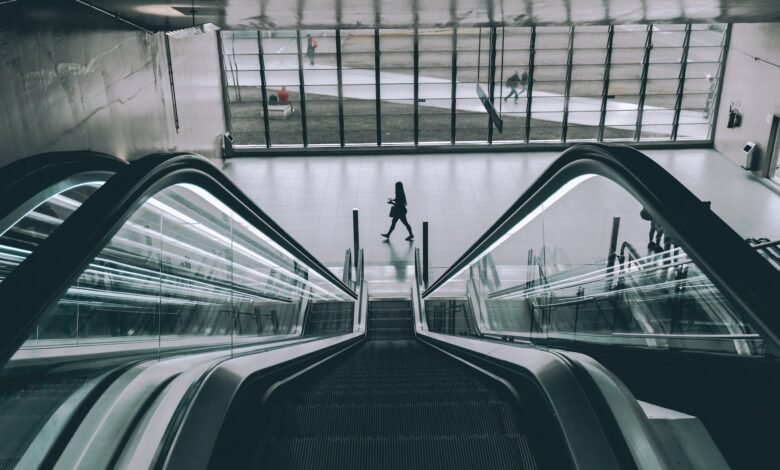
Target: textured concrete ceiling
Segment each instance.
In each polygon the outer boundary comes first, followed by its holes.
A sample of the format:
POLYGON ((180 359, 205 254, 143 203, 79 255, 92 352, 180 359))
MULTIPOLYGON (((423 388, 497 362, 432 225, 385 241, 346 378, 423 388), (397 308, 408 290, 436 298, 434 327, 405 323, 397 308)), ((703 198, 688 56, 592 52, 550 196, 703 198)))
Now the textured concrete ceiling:
MULTIPOLYGON (((58 0, 59 8, 70 1, 75 14, 88 7, 83 3, 89 3, 153 30, 171 30, 208 22, 214 23, 225 29, 246 29, 341 28, 406 27, 470 26, 491 24, 524 26, 531 25, 611 24, 658 22, 780 22, 780 0, 202 0, 174 2, 159 0, 85 0, 78 4, 75 0, 58 0), (194 4, 194 19, 191 11, 194 4)), ((43 0, 20 0, 5 4, 0 0, 0 9, 32 4, 41 5, 43 0)))

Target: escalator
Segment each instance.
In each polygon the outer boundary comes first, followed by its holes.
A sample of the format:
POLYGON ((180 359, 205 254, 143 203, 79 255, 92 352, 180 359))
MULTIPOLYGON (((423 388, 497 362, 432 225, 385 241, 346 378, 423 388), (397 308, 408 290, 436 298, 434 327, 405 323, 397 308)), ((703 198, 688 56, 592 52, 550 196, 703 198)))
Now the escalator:
POLYGON ((263 424, 251 468, 291 469, 296 468, 422 468, 463 469, 471 468, 502 469, 510 468, 536 469, 538 458, 532 453, 527 433, 529 424, 518 417, 519 405, 500 384, 481 373, 421 344, 413 338, 411 302, 371 302, 368 317, 368 340, 355 351, 284 392, 278 401, 268 405, 273 410, 263 424), (396 326, 409 321, 405 327, 396 326))
POLYGON ((619 146, 581 146, 570 149, 441 277, 424 287, 418 257, 410 300, 371 300, 359 260, 353 268, 348 254, 341 280, 278 226, 208 161, 189 155, 153 155, 130 164, 98 188, 33 247, 0 284, 0 354, 5 365, 0 373, 1 424, 25 429, 15 443, 7 442, 5 468, 183 469, 230 468, 600 468, 729 468, 718 449, 724 449, 733 468, 748 468, 733 453, 707 409, 686 407, 691 394, 674 388, 680 372, 694 355, 727 381, 740 363, 774 374, 780 325, 767 301, 778 283, 776 272, 667 173, 638 152, 619 146), (644 222, 635 222, 642 206, 685 248, 687 276, 668 288, 633 271, 621 273, 615 261, 618 237, 631 242, 646 233, 644 222), (669 299, 690 303, 691 321, 675 323, 684 330, 670 331, 669 299), (582 187, 610 202, 576 218, 591 199, 575 196, 582 187), (636 320, 639 311, 654 311, 655 330, 636 320), (734 342, 750 343, 744 354, 723 355, 734 342), (664 375, 665 360, 680 358, 676 375, 664 375), (690 350, 703 343, 721 345, 716 349, 690 350), (644 290, 641 295, 625 296, 627 287, 644 290), (29 416, 30 425, 19 425, 18 414, 29 416), (623 218, 619 234, 614 230, 616 216, 623 218), (724 320, 736 327, 723 331, 724 320))

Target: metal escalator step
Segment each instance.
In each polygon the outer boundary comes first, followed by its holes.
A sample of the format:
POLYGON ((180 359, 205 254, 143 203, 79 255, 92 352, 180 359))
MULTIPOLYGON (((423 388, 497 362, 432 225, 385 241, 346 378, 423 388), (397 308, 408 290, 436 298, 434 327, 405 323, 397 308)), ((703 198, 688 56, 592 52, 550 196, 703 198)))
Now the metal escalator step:
POLYGON ((501 434, 518 432, 514 421, 505 418, 513 412, 507 402, 500 401, 484 402, 465 402, 369 403, 333 404, 326 400, 322 403, 302 405, 298 404, 288 404, 283 411, 284 418, 277 429, 277 437, 311 437, 324 436, 339 437, 356 436, 433 435, 456 434, 501 434))
POLYGON ((483 401, 495 401, 500 399, 494 390, 469 388, 461 389, 454 389, 445 387, 435 390, 422 390, 418 387, 410 387, 403 390, 380 390, 350 389, 311 391, 291 398, 291 403, 307 405, 317 405, 324 402, 335 404, 356 404, 379 403, 396 404, 422 401, 427 399, 433 402, 460 401, 476 400, 483 401))
POLYGON ((525 436, 518 434, 496 435, 394 437, 374 438, 363 437, 351 438, 311 438, 275 439, 267 441, 255 461, 255 468, 292 469, 403 469, 416 468, 449 470, 468 469, 512 469, 533 470, 537 468, 525 436))

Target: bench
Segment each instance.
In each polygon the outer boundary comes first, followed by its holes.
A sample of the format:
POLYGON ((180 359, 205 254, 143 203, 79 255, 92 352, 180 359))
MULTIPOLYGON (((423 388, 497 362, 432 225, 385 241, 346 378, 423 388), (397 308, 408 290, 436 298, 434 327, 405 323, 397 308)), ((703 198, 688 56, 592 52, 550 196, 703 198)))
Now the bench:
MULTIPOLYGON (((286 119, 293 111, 292 104, 288 104, 268 105, 268 118, 279 118, 286 119)), ((261 110, 261 118, 263 114, 262 107, 261 110)))

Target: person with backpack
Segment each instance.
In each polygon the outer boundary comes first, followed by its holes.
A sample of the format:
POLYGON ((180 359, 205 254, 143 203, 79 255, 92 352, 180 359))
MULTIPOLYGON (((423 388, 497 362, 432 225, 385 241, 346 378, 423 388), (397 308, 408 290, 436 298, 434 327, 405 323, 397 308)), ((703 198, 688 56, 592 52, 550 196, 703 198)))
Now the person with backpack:
POLYGON ((306 54, 310 61, 310 65, 314 65, 315 51, 318 46, 317 40, 312 37, 311 34, 307 34, 307 50, 306 54))
POLYGON ((526 91, 526 85, 528 82, 528 73, 524 71, 521 77, 516 69, 513 74, 507 79, 506 84, 511 90, 507 97, 504 98, 505 103, 510 97, 514 96, 515 103, 517 103, 519 96, 526 91), (518 93, 517 90, 518 86, 522 86, 522 90, 518 93))

